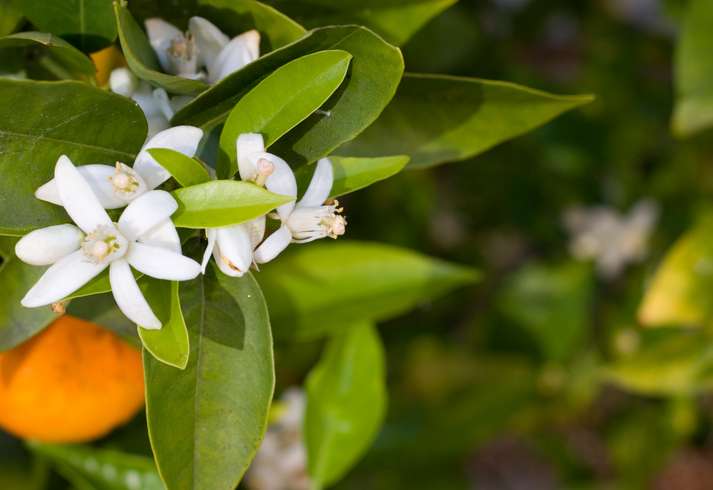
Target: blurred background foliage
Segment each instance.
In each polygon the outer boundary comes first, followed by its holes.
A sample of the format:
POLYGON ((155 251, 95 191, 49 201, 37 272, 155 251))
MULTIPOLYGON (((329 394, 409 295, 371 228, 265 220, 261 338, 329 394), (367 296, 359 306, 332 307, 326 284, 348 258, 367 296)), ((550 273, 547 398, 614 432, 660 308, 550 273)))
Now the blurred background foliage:
MULTIPOLYGON (((388 418, 376 444, 362 461, 335 489, 639 489, 707 489, 713 480, 713 358, 712 301, 708 298, 709 217, 713 192, 713 141, 705 130, 682 140, 672 134, 670 120, 675 106, 674 55, 686 0, 460 0, 426 25, 403 46, 407 70, 507 80, 559 93, 595 93, 597 101, 472 160, 421 171, 406 172, 346 198, 351 239, 379 240, 479 268, 483 281, 379 327, 386 345, 389 400, 388 418), (646 243, 628 264, 609 274, 577 252, 565 215, 592 206, 623 217, 641 201, 653 202, 658 212, 646 243)), ((0 489, 67 488, 64 479, 50 470, 41 453, 5 436, 0 437, 0 489)), ((321 352, 322 342, 277 345, 278 392, 302 382, 321 352)), ((97 445, 151 455, 142 416, 97 445)))

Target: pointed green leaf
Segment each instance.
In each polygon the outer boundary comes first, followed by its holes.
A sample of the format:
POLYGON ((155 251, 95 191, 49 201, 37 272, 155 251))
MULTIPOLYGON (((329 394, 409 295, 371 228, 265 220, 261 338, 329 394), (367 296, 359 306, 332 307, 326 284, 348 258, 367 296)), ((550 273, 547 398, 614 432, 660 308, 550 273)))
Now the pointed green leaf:
POLYGON ((545 123, 564 112, 592 101, 592 96, 559 96, 504 82, 438 75, 406 74, 394 99, 377 121, 354 140, 339 149, 338 154, 354 156, 376 156, 386 154, 406 154, 411 156, 410 167, 426 167, 473 157, 502 142, 527 132, 545 123))
POLYGON ((147 151, 156 159, 159 164, 164 167, 181 186, 186 187, 203 183, 211 180, 210 175, 206 167, 200 162, 194 158, 189 157, 184 154, 174 150, 163 148, 154 148, 147 151))
POLYGON ((369 323, 355 325, 330 339, 320 361, 310 373, 306 383, 307 403, 305 418, 305 441, 308 453, 308 466, 310 475, 320 488, 335 483, 355 464, 368 449, 377 435, 385 416, 387 401, 384 350, 377 329, 369 323))
POLYGON ((195 228, 205 228, 226 226, 247 221, 263 215, 280 205, 291 201, 295 198, 272 193, 252 183, 227 180, 218 180, 175 190, 173 195, 180 206, 172 218, 176 227, 195 228))
POLYGON ((190 338, 191 351, 187 368, 181 371, 159 362, 145 351, 144 361, 147 396, 147 417, 151 441, 159 471, 168 490, 231 490, 235 488, 249 465, 264 435, 270 403, 274 387, 274 374, 271 333, 266 306, 258 285, 250 274, 238 279, 225 276, 211 264, 206 275, 184 284, 181 289, 181 300, 190 338))
POLYGON ((279 68, 260 82, 237 103, 227 118, 220 139, 220 153, 217 168, 219 177, 232 177, 237 171, 236 141, 239 135, 245 133, 262 133, 266 148, 308 117, 323 104, 337 89, 345 78, 351 57, 349 52, 338 50, 316 52, 296 59, 279 68))
POLYGON ((179 369, 184 369, 187 365, 189 353, 189 339, 187 329, 181 308, 179 289, 179 283, 146 278, 142 283, 142 291, 151 308, 162 323, 162 328, 158 330, 149 330, 138 326, 138 333, 144 347, 157 360, 179 369))
POLYGON ((145 117, 137 105, 127 98, 77 82, 42 82, 2 79, 0 83, 0 183, 0 234, 20 235, 36 228, 68 222, 69 218, 61 207, 34 198, 34 191, 52 178, 55 164, 60 155, 65 154, 77 165, 102 162, 133 161, 144 140, 147 130, 145 117))
POLYGON ((322 243, 305 246, 295 245, 278 260, 264 265, 257 277, 267 298, 275 335, 282 339, 311 339, 342 330, 345 326, 355 322, 368 320, 379 321, 398 315, 428 300, 434 299, 459 286, 474 282, 478 276, 473 270, 427 257, 405 249, 365 242, 342 241, 334 243, 322 243))

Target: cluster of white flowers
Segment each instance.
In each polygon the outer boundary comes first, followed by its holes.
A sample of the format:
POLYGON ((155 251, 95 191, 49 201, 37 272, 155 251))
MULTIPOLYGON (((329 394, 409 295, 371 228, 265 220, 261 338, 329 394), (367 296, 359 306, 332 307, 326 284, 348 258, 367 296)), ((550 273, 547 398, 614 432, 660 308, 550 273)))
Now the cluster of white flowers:
MULTIPOLYGON (((328 158, 317 162, 314 176, 302 199, 279 206, 275 217, 280 223, 279 228, 264 240, 267 215, 246 223, 206 230, 208 245, 202 265, 182 255, 179 237, 171 217, 179 206, 168 192, 155 189, 170 178, 170 174, 146 151, 152 148, 168 148, 193 158, 204 132, 192 126, 179 126, 162 131, 149 140, 140 151, 132 167, 120 161, 114 165, 94 164, 75 167, 68 157, 60 156, 55 167, 54 178, 37 189, 35 197, 64 207, 74 223, 47 227, 29 233, 16 243, 16 255, 27 264, 50 267, 21 301, 25 307, 45 306, 59 302, 76 291, 108 267, 111 287, 118 306, 127 317, 144 328, 159 329, 162 325, 143 296, 131 271, 131 266, 142 274, 159 279, 177 281, 194 279, 205 268, 212 254, 223 273, 235 277, 242 276, 253 264, 268 262, 278 255, 292 242, 302 243, 325 237, 335 238, 344 233, 346 223, 336 202, 326 204, 333 184, 333 168, 328 158), (126 207, 116 223, 112 222, 105 209, 126 207)), ((297 197, 296 179, 289 165, 282 159, 265 151, 262 135, 244 134, 237 139, 237 155, 241 178, 281 194, 297 197)))

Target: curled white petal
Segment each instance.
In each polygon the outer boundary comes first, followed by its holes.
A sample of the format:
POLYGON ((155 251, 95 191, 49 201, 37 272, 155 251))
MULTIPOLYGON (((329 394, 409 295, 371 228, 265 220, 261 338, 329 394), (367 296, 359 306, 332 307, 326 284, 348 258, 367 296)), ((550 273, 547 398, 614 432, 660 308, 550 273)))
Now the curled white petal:
POLYGON ((139 239, 140 242, 152 246, 161 247, 179 254, 181 253, 181 247, 180 238, 176 229, 173 223, 169 218, 150 230, 142 234, 139 239))
POLYGON ((141 327, 148 329, 161 329, 162 323, 156 316, 141 292, 135 279, 128 263, 125 259, 114 261, 110 266, 110 283, 112 288, 112 292, 118 307, 126 317, 141 327))
POLYGON ((330 159, 324 158, 318 161, 312 178, 308 187, 303 197, 296 206, 316 207, 320 206, 328 199, 333 183, 333 169, 330 159))
MULTIPOLYGON (((272 192, 279 194, 296 197, 297 193, 297 186, 295 177, 293 172, 287 163, 282 159, 270 153, 263 153, 258 155, 258 159, 265 159, 271 162, 274 167, 273 172, 266 178, 265 187, 272 192)), ((295 207, 295 202, 291 201, 278 207, 277 212, 283 221, 288 219, 289 215, 295 207)))
POLYGON ((221 268, 226 274, 235 277, 241 277, 250 267, 253 260, 252 256, 253 248, 250 236, 249 227, 245 223, 217 229, 217 238, 215 250, 216 254, 216 259, 222 267, 221 268))
POLYGON ((232 73, 239 70, 259 57, 260 34, 255 30, 251 30, 240 35, 234 38, 221 50, 212 66, 208 66, 208 83, 215 84, 232 73))
POLYGON ((253 181, 257 176, 257 156, 265 152, 264 140, 262 135, 257 133, 243 133, 237 138, 236 142, 238 169, 240 176, 243 181, 253 181))
POLYGON ((112 92, 128 97, 132 96, 139 86, 139 79, 126 67, 114 68, 110 74, 109 82, 109 86, 112 92))
POLYGON ((229 42, 229 38, 218 28, 208 20, 198 16, 194 16, 189 19, 189 30, 193 36, 198 50, 198 63, 206 66, 209 73, 213 71, 218 55, 229 42))
POLYGON ((86 233, 90 233, 99 227, 112 225, 111 220, 87 181, 68 158, 63 155, 58 159, 55 169, 55 178, 59 196, 63 206, 74 222, 86 233))
POLYGON ((84 235, 80 229, 73 225, 69 224, 64 224, 39 229, 29 233, 19 240, 15 246, 15 253, 19 259, 28 264, 38 266, 42 266, 51 265, 66 256, 79 249, 84 235))
POLYGON ((287 226, 283 224, 279 229, 274 232, 255 250, 254 255, 255 262, 260 264, 269 262, 279 255, 289 244, 292 238, 291 232, 287 226))
POLYGON ((189 157, 193 157, 203 136, 203 131, 197 127, 189 126, 177 126, 160 132, 150 139, 144 146, 137 157, 133 167, 135 171, 141 175, 146 182, 149 188, 156 188, 170 177, 170 173, 163 168, 146 150, 153 148, 165 148, 177 151, 189 157))
POLYGON ((146 193, 137 198, 128 205, 120 217, 118 223, 119 231, 130 241, 137 240, 160 224, 168 219, 177 210, 178 206, 175 200, 169 193, 159 190, 154 190, 146 193))
POLYGON ((211 256, 213 253, 216 245, 217 233, 216 229, 206 229, 206 235, 208 243, 202 259, 201 268, 202 273, 205 274, 206 269, 211 256))
POLYGON ((201 266, 195 261, 187 257, 164 248, 146 245, 138 242, 131 243, 126 259, 130 265, 140 272, 154 278, 166 280, 181 281, 193 279, 201 272, 201 266))
POLYGON ((22 299, 21 304, 26 307, 36 307, 43 306, 58 302, 74 292, 100 273, 108 266, 106 262, 97 263, 88 260, 82 250, 77 250, 58 261, 48 268, 44 274, 22 299))
POLYGON ((145 20, 145 25, 149 41, 157 56, 162 69, 166 72, 170 72, 172 68, 168 52, 173 41, 184 37, 183 33, 177 28, 171 24, 159 18, 150 18, 145 20))

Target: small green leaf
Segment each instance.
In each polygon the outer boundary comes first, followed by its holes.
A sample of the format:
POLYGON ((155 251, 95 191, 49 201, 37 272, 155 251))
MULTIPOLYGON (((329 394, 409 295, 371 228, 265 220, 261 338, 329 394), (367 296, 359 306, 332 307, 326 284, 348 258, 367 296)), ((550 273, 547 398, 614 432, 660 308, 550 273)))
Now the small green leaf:
POLYGON ((313 53, 296 59, 279 68, 260 82, 237 103, 229 115, 220 137, 220 153, 217 168, 219 177, 232 177, 237 171, 236 141, 239 135, 245 133, 262 133, 266 148, 304 120, 324 103, 331 96, 344 80, 352 56, 346 51, 332 50, 313 53))
POLYGON ((195 228, 206 228, 226 226, 247 221, 263 215, 280 205, 291 201, 295 198, 272 193, 252 183, 227 180, 217 180, 176 190, 173 195, 180 206, 172 218, 176 227, 195 228))
MULTIPOLYGON (((334 181, 330 194, 330 198, 338 197, 366 187, 379 181, 384 180, 400 172, 409 162, 409 157, 402 155, 395 156, 370 158, 329 156, 334 172, 334 181)), ((314 171, 314 166, 302 166, 295 173, 300 189, 306 190, 314 171)))
POLYGON ((267 298, 275 335, 282 339, 311 339, 342 330, 345 326, 355 322, 384 320, 400 314, 424 302, 438 297, 456 287, 473 282, 478 278, 473 270, 427 257, 405 249, 365 242, 341 241, 334 243, 321 243, 308 246, 295 245, 277 261, 264 265, 257 276, 267 298))
POLYGON ((181 308, 178 282, 170 282, 146 278, 142 283, 142 291, 149 304, 162 323, 162 328, 158 330, 149 330, 138 326, 138 333, 143 345, 158 361, 183 370, 187 365, 189 353, 189 339, 187 329, 181 308))
POLYGON ((235 488, 249 465, 264 435, 274 386, 274 371, 271 335, 267 309, 258 285, 250 274, 237 279, 222 275, 212 263, 205 275, 183 285, 181 289, 181 301, 190 338, 191 351, 187 368, 181 371, 157 361, 148 353, 143 353, 147 394, 146 405, 149 433, 158 468, 168 490, 231 490, 235 488))
POLYGON ((376 156, 386 154, 406 154, 411 156, 410 167, 426 167, 473 157, 500 143, 532 130, 564 112, 592 101, 592 96, 558 96, 505 82, 437 75, 406 74, 394 99, 375 123, 355 139, 338 150, 339 154, 354 156, 376 156))
POLYGON ((310 373, 306 383, 307 403, 305 418, 305 440, 307 448, 309 473, 321 488, 337 481, 356 463, 367 450, 377 435, 385 415, 387 403, 384 350, 377 329, 369 323, 353 325, 344 332, 331 338, 320 361, 310 373))
POLYGON ((184 154, 174 150, 163 148, 154 148, 147 150, 172 176, 181 186, 186 187, 203 183, 210 180, 210 174, 204 165, 194 158, 189 157, 184 154))
POLYGON ((158 60, 145 34, 131 14, 126 6, 121 5, 120 1, 114 0, 114 11, 121 45, 124 55, 129 66, 136 76, 166 90, 170 93, 185 94, 192 94, 205 90, 208 86, 204 82, 167 74, 161 72, 158 60))

